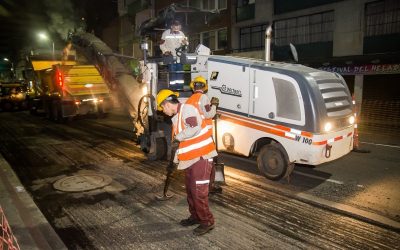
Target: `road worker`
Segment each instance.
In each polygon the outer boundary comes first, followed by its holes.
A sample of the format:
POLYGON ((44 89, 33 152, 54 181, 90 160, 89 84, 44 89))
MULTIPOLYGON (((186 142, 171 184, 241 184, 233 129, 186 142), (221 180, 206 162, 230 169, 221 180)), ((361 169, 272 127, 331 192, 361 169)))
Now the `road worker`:
POLYGON ((173 142, 179 144, 175 159, 178 164, 177 169, 185 170, 185 184, 190 215, 189 218, 181 220, 180 224, 185 227, 200 224, 193 231, 195 235, 201 235, 206 233, 214 228, 214 218, 209 208, 208 201, 208 197, 210 177, 212 166, 212 160, 217 154, 214 143, 211 136, 211 132, 207 127, 205 121, 194 106, 189 104, 181 104, 178 100, 178 93, 167 89, 162 89, 157 95, 156 100, 158 110, 163 111, 167 116, 172 116, 173 130, 174 137, 173 142))
POLYGON ((185 35, 181 30, 181 24, 178 20, 174 20, 171 25, 171 28, 164 31, 161 37, 160 49, 161 49, 164 58, 172 58, 170 59, 166 59, 170 73, 169 80, 170 88, 177 90, 183 88, 184 80, 183 73, 178 73, 183 71, 183 66, 179 60, 179 54, 177 58, 177 54, 176 49, 180 48, 184 45, 188 45, 188 41, 185 35))
MULTIPOLYGON (((194 94, 186 101, 186 104, 190 104, 197 108, 200 114, 205 121, 207 126, 211 132, 211 137, 213 133, 213 123, 212 119, 215 117, 217 108, 219 103, 219 99, 215 97, 212 98, 211 101, 205 93, 208 89, 208 85, 206 79, 201 76, 196 76, 190 83, 190 87, 194 94)), ((210 181, 209 193, 221 193, 222 189, 215 181, 215 165, 213 164, 210 181)))
POLYGON ((163 55, 171 55, 175 57, 176 55, 176 49, 182 46, 183 45, 188 45, 188 41, 185 35, 181 30, 181 24, 178 20, 174 20, 171 25, 171 28, 166 30, 162 33, 160 45, 160 49, 161 49, 163 55))

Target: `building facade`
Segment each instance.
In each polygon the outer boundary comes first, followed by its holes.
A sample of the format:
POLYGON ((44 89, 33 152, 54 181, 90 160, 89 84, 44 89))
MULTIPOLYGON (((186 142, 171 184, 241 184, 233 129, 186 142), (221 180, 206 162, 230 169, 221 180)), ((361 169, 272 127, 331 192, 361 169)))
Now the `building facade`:
MULTIPOLYGON (((118 0, 122 7, 119 15, 130 22, 131 29, 138 29, 136 15, 147 8, 148 15, 142 15, 141 20, 148 16, 155 17, 162 15, 163 11, 173 3, 180 6, 194 7, 204 12, 179 12, 174 15, 183 25, 183 30, 189 39, 191 52, 200 43, 209 47, 214 54, 225 54, 263 59, 265 54, 265 30, 271 25, 273 32, 271 58, 276 61, 293 61, 290 44, 296 46, 299 63, 329 71, 336 72, 343 75, 356 101, 359 116, 360 128, 379 133, 400 134, 400 92, 397 86, 400 79, 400 1, 396 0, 313 0, 309 1, 285 0, 188 0, 181 1, 157 0, 148 1, 139 0, 118 0)), ((128 34, 129 28, 121 21, 120 51, 129 54, 129 47, 134 48, 133 30, 128 34)), ((160 33, 151 35, 153 52, 157 52, 160 33)))

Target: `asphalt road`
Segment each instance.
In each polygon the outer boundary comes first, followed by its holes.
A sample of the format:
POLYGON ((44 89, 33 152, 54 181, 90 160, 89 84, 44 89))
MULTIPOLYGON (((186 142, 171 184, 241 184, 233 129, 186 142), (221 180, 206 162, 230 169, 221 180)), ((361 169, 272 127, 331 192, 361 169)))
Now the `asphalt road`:
POLYGON ((84 119, 68 124, 56 124, 41 117, 31 116, 25 112, 12 113, 0 113, 0 151, 13 168, 34 200, 69 249, 268 249, 312 249, 316 248, 365 249, 400 249, 400 230, 377 220, 369 222, 367 216, 355 216, 351 213, 345 213, 347 207, 357 212, 363 211, 399 223, 399 198, 397 189, 399 183, 398 148, 372 146, 370 154, 351 154, 335 162, 315 168, 297 166, 290 181, 271 182, 259 175, 252 160, 223 155, 226 165, 226 185, 222 195, 211 196, 211 208, 216 218, 216 228, 210 233, 201 237, 194 237, 190 228, 184 228, 178 225, 179 220, 188 216, 182 173, 177 172, 171 186, 172 199, 161 203, 154 198, 162 191, 166 162, 148 160, 131 139, 129 120, 114 115, 104 120, 84 119), (99 173, 112 177, 112 183, 104 188, 83 192, 63 192, 53 189, 53 182, 78 173, 94 174, 99 173))

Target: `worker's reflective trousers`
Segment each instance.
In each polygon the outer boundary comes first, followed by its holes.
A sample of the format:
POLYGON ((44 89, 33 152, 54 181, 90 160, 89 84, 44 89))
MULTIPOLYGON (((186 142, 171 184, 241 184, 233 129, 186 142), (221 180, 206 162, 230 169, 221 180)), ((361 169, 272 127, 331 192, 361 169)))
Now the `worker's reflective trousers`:
POLYGON ((185 183, 187 195, 187 201, 189 206, 189 210, 192 218, 198 220, 201 224, 210 226, 214 224, 214 218, 209 208, 208 199, 210 177, 212 166, 212 159, 206 159, 200 158, 200 160, 195 163, 190 167, 185 170, 185 183))

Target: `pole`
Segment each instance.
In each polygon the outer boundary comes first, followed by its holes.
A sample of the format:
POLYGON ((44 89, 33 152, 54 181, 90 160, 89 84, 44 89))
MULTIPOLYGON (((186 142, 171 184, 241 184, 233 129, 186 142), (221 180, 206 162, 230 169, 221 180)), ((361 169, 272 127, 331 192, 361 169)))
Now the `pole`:
POLYGON ((272 27, 270 26, 269 25, 265 32, 265 61, 270 61, 270 50, 272 31, 272 27))
POLYGON ((54 41, 52 41, 52 53, 54 57, 55 48, 54 50, 54 41))

